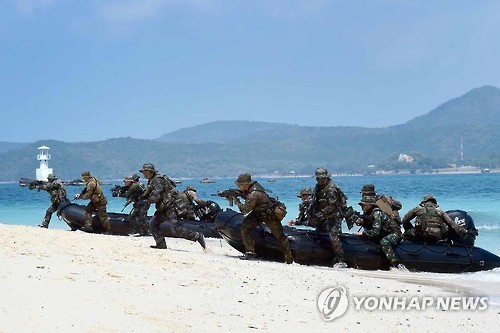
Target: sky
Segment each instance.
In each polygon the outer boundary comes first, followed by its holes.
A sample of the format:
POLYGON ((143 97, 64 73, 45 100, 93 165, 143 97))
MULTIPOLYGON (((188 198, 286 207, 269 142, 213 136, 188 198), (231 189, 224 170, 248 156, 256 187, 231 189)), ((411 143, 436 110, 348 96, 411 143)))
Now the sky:
POLYGON ((500 1, 431 0, 253 0, 0 0, 0 113, 3 125, 0 134, 0 141, 23 142, 51 139, 73 142, 102 140, 120 137, 155 139, 168 132, 217 120, 245 120, 274 122, 311 126, 346 126, 383 127, 404 123, 472 89, 485 85, 500 87, 500 19, 500 1))

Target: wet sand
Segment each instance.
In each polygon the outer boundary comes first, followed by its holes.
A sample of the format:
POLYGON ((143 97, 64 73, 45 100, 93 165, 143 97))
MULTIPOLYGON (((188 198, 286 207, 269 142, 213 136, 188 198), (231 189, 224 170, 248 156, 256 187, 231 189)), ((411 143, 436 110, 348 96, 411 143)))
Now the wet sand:
POLYGON ((500 307, 491 304, 486 311, 443 311, 429 308, 425 311, 356 311, 352 305, 343 316, 331 322, 325 322, 316 308, 316 296, 325 288, 337 285, 347 287, 349 295, 368 296, 460 296, 474 294, 470 289, 463 288, 444 279, 406 272, 379 272, 284 264, 271 262, 237 260, 239 253, 221 240, 207 239, 208 250, 204 252, 199 244, 180 239, 167 239, 169 250, 156 250, 148 248, 153 242, 151 237, 122 237, 0 224, 0 288, 1 292, 0 313, 0 332, 279 332, 367 332, 447 332, 459 329, 468 332, 496 331, 500 320, 500 307))

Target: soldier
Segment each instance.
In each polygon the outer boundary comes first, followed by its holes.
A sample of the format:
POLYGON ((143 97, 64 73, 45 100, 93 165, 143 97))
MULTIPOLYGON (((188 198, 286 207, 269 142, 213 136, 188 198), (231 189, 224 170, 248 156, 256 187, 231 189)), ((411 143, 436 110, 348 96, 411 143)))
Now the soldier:
POLYGON ((271 200, 261 185, 256 181, 252 181, 251 174, 244 173, 239 175, 235 183, 243 193, 245 204, 241 203, 238 198, 234 198, 235 202, 242 214, 246 215, 241 228, 242 239, 245 247, 245 255, 240 259, 247 260, 251 260, 256 257, 255 248, 255 242, 252 236, 253 228, 263 223, 267 225, 278 242, 280 246, 287 264, 293 263, 293 257, 289 245, 288 240, 284 234, 281 221, 274 213, 271 200))
POLYGON ((86 207, 85 211, 84 224, 84 231, 93 232, 92 219, 92 213, 97 212, 98 219, 106 230, 109 231, 111 228, 110 222, 108 218, 106 210, 107 200, 105 197, 100 185, 98 179, 91 175, 90 171, 83 171, 81 175, 83 180, 86 184, 85 188, 81 194, 76 194, 74 199, 90 199, 90 201, 86 207))
POLYGON ((49 174, 47 177, 48 182, 46 183, 30 184, 29 187, 30 190, 36 188, 39 190, 45 190, 50 194, 51 198, 51 204, 46 211, 44 219, 39 227, 44 228, 48 228, 51 218, 52 214, 57 211, 59 205, 64 202, 69 201, 66 197, 66 191, 64 186, 61 182, 54 174, 49 174))
POLYGON ((355 218, 355 213, 351 206, 347 207, 347 198, 338 186, 329 178, 327 169, 320 167, 315 172, 317 183, 314 190, 311 208, 310 224, 316 227, 317 231, 329 233, 330 240, 335 258, 333 263, 335 268, 343 268, 347 267, 344 261, 342 244, 339 237, 342 232, 341 225, 342 219, 345 218, 353 223, 355 218))
POLYGON ((205 207, 206 202, 199 198, 196 193, 196 189, 192 186, 187 186, 183 192, 179 192, 178 202, 178 217, 181 219, 192 220, 196 220, 196 211, 200 208, 205 207))
POLYGON ((156 209, 150 223, 150 230, 155 240, 156 244, 151 246, 151 248, 162 249, 168 248, 165 241, 165 236, 160 227, 161 223, 167 220, 171 221, 171 233, 177 236, 193 241, 198 241, 205 250, 206 245, 203 234, 182 227, 179 223, 177 212, 177 200, 179 192, 175 189, 175 183, 166 176, 161 176, 155 168, 153 164, 149 163, 145 163, 140 171, 149 182, 146 189, 141 198, 150 204, 155 203, 156 209))
POLYGON ((300 198, 301 198, 301 203, 299 205, 299 213, 296 219, 294 220, 289 221, 288 225, 292 226, 297 225, 309 225, 308 216, 311 204, 312 190, 311 188, 307 187, 301 189, 299 195, 296 196, 300 198))
POLYGON ((405 215, 402 221, 405 232, 403 236, 405 239, 416 242, 427 242, 434 243, 446 238, 448 234, 448 228, 452 228, 458 236, 463 237, 467 234, 466 229, 453 222, 447 214, 439 208, 437 201, 433 195, 429 194, 425 195, 419 206, 412 209, 405 215), (411 224, 411 220, 416 218, 415 227, 411 224))
POLYGON ((360 192, 362 196, 372 196, 375 198, 377 207, 389 215, 401 226, 402 223, 399 211, 402 207, 401 202, 389 196, 381 194, 376 195, 375 186, 372 184, 365 184, 360 192))
POLYGON ((362 208, 364 214, 364 218, 357 221, 363 221, 363 224, 357 223, 364 227, 364 231, 356 234, 366 237, 371 240, 380 241, 381 248, 393 268, 406 269, 403 264, 399 264, 395 253, 392 247, 399 244, 402 239, 401 229, 397 222, 376 205, 376 197, 364 195, 359 203, 362 208))
POLYGON ((140 177, 135 174, 130 176, 126 176, 123 181, 125 185, 128 189, 123 196, 127 198, 127 202, 125 206, 133 202, 133 207, 129 214, 129 220, 134 231, 138 233, 143 236, 148 234, 148 230, 149 228, 146 222, 147 213, 150 206, 148 202, 141 199, 141 197, 145 190, 145 186, 139 181, 140 177))

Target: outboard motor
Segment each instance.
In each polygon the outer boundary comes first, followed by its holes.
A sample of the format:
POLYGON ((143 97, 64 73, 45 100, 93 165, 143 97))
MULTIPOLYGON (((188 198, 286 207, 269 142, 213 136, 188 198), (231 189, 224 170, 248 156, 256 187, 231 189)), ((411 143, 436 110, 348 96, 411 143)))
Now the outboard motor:
POLYGON ((195 212, 200 221, 205 222, 214 222, 216 217, 222 210, 218 204, 216 202, 208 200, 207 202, 206 200, 206 206, 202 208, 198 207, 195 212))
POLYGON ((475 239, 478 235, 478 231, 475 226, 472 218, 466 211, 458 210, 450 210, 445 212, 448 214, 452 221, 463 227, 467 230, 467 234, 463 237, 460 237, 450 230, 449 239, 457 243, 463 244, 467 246, 474 246, 475 239))

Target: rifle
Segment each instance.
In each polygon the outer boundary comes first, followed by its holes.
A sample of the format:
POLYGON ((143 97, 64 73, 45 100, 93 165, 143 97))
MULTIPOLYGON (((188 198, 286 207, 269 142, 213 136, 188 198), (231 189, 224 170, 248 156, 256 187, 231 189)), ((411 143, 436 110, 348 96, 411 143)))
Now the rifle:
POLYGON ((29 184, 29 189, 31 190, 35 188, 37 188, 38 191, 40 191, 40 190, 39 186, 44 184, 46 182, 39 180, 32 180, 29 184))
POLYGON ((131 200, 127 200, 127 201, 121 211, 122 213, 126 207, 133 201, 131 200))
POLYGON ((217 194, 210 194, 213 196, 217 196, 226 198, 229 202, 229 205, 232 206, 234 205, 234 199, 237 197, 241 197, 243 196, 243 192, 241 190, 237 189, 228 189, 226 190, 220 191, 219 190, 217 194))
POLYGON ((127 186, 114 185, 116 186, 112 189, 111 188, 112 196, 115 197, 120 197, 127 192, 127 191, 129 187, 127 186))

